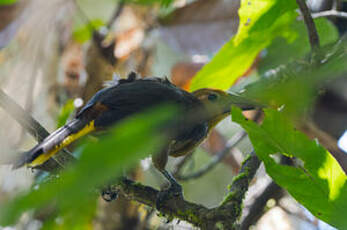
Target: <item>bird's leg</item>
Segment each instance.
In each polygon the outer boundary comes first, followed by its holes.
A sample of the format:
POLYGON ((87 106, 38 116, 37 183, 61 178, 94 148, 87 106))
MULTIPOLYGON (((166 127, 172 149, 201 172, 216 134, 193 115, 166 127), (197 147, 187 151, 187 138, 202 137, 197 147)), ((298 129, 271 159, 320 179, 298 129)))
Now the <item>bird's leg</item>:
POLYGON ((158 193, 156 201, 156 206, 158 210, 160 210, 165 202, 173 198, 183 197, 182 188, 182 187, 176 180, 166 169, 160 171, 163 175, 169 182, 170 183, 170 187, 168 189, 162 190, 158 193))
POLYGON ((169 147, 164 149, 157 154, 153 155, 152 157, 152 161, 155 168, 159 170, 162 174, 168 181, 170 183, 170 187, 167 189, 162 190, 158 193, 156 201, 156 206, 159 211, 162 208, 166 201, 176 197, 182 197, 182 188, 181 186, 176 180, 165 168, 168 160, 168 156, 170 151, 170 144, 169 147))
POLYGON ((161 172, 164 176, 170 183, 170 188, 168 189, 172 189, 173 191, 177 191, 175 192, 177 195, 181 195, 182 193, 182 187, 172 175, 166 170, 164 170, 161 172))

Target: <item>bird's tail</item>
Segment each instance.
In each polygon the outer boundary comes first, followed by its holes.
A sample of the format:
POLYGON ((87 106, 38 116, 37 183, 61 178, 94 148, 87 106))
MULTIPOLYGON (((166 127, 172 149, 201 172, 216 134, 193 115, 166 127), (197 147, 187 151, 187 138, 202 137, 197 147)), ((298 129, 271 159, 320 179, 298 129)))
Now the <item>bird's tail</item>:
POLYGON ((19 168, 25 165, 29 167, 34 167, 42 164, 55 155, 58 151, 67 146, 74 141, 85 135, 89 133, 95 129, 94 124, 94 120, 90 121, 86 121, 82 119, 76 118, 54 132, 47 137, 40 143, 30 150, 21 154, 21 155, 16 161, 13 165, 13 169, 19 168))

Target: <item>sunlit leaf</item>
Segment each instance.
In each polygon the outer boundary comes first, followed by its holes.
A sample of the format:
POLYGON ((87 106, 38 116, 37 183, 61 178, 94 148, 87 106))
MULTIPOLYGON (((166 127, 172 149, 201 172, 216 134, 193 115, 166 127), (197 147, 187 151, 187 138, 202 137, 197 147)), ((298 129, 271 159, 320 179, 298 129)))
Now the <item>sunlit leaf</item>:
POLYGON ((204 66, 194 79, 191 86, 191 90, 195 90, 199 88, 207 87, 223 89, 228 89, 252 64, 255 58, 260 51, 269 45, 274 38, 281 36, 292 40, 295 36, 295 32, 289 27, 298 14, 294 11, 297 7, 295 0, 286 1, 278 0, 242 0, 239 12, 240 18, 240 23, 237 35, 222 47, 220 51, 215 55, 211 62, 204 66))
POLYGON ((267 172, 275 181, 278 184, 287 190, 294 198, 308 209, 318 218, 340 229, 345 229, 347 225, 346 213, 347 205, 347 177, 338 163, 331 154, 315 141, 310 140, 303 134, 295 130, 292 124, 282 113, 274 110, 265 110, 265 119, 261 126, 252 121, 246 120, 238 108, 234 108, 232 112, 233 121, 239 123, 248 133, 257 156, 264 162, 267 172), (304 165, 295 167, 293 166, 281 165, 274 160, 273 155, 278 153, 293 156, 302 161, 304 165))
POLYGON ((131 117, 117 125, 114 129, 110 130, 110 135, 106 136, 96 143, 92 142, 87 143, 84 151, 77 164, 73 167, 63 172, 59 177, 54 180, 47 181, 36 187, 27 193, 18 196, 13 200, 3 205, 0 210, 0 225, 4 226, 13 224, 24 211, 40 208, 52 203, 56 205, 62 216, 76 213, 85 208, 85 205, 95 200, 99 192, 97 188, 103 187, 105 183, 115 179, 123 170, 131 166, 139 160, 159 150, 165 141, 166 136, 158 131, 173 117, 173 111, 171 107, 162 107, 153 111, 131 117))

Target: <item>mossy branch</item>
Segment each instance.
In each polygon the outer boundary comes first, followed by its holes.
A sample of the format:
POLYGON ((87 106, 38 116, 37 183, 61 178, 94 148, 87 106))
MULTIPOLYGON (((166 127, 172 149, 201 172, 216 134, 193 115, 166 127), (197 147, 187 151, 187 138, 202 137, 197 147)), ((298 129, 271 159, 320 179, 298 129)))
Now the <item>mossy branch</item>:
POLYGON ((239 218, 242 212, 241 208, 242 206, 242 202, 248 189, 249 185, 251 181, 254 177, 256 172, 259 167, 261 162, 256 155, 254 151, 250 154, 249 154, 242 164, 240 172, 238 175, 234 177, 232 182, 229 187, 229 191, 218 209, 225 210, 233 210, 235 218, 234 222, 239 218))
MULTIPOLYGON (((261 163, 253 151, 244 161, 241 168, 240 174, 234 178, 230 187, 229 192, 222 203, 217 207, 210 209, 200 205, 186 201, 183 197, 177 197, 167 201, 159 212, 170 220, 170 219, 177 218, 188 222, 203 229, 234 229, 236 221, 237 221, 241 214, 242 208, 242 203, 249 186, 249 185, 261 163)), ((149 206, 155 208, 157 196, 159 191, 151 187, 143 185, 127 179, 123 179, 117 187, 122 193, 126 197, 130 199, 149 206)))

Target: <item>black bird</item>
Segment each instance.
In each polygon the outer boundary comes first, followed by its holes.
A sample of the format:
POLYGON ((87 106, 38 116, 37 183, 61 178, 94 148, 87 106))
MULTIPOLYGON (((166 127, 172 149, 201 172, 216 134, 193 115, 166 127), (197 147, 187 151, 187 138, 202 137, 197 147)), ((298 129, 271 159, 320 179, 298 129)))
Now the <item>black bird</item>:
POLYGON ((175 129, 164 149, 152 156, 152 160, 155 166, 169 181, 171 185, 170 190, 177 194, 181 194, 181 187, 175 180, 165 169, 166 164, 169 156, 178 157, 189 153, 203 141, 207 136, 209 132, 215 125, 229 114, 232 104, 245 110, 254 108, 257 104, 249 100, 236 95, 230 94, 220 90, 210 89, 201 89, 190 93, 175 86, 166 79, 155 78, 137 79, 136 73, 130 73, 127 79, 119 80, 117 84, 99 91, 93 96, 74 118, 65 125, 54 132, 30 150, 24 153, 19 160, 15 163, 14 168, 18 168, 24 166, 31 167, 35 167, 42 164, 62 149, 81 137, 91 132, 98 130, 104 130, 115 124, 119 121, 129 116, 143 111, 154 106, 169 103, 178 106, 181 111, 182 116, 171 124, 175 129))

